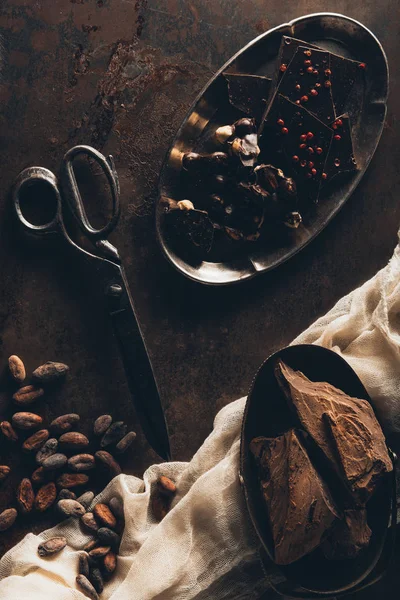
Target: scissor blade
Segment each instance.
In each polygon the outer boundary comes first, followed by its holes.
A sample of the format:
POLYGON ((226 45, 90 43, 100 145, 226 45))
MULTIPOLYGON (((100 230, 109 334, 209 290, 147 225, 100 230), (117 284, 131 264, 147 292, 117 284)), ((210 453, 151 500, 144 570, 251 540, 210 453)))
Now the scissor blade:
POLYGON ((116 310, 110 310, 110 315, 119 344, 129 386, 140 422, 144 433, 149 443, 161 458, 167 461, 171 460, 168 431, 159 393, 148 354, 142 334, 136 318, 134 309, 126 284, 122 293, 127 295, 116 310))

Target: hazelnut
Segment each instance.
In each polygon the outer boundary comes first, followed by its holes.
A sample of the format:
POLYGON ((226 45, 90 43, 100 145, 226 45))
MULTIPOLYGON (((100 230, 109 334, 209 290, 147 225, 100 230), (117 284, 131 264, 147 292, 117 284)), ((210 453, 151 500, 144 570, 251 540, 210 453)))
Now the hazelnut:
POLYGON ((178 201, 177 204, 180 210, 188 211, 189 210, 194 210, 194 206, 192 202, 189 200, 185 199, 185 200, 178 201))

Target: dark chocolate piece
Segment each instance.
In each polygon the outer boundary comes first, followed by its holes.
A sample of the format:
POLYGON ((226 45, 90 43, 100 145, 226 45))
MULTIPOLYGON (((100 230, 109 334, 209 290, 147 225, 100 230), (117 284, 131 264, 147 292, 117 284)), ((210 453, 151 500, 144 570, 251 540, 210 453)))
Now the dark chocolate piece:
POLYGON ((333 54, 330 54, 330 63, 332 90, 332 94, 336 115, 341 115, 345 108, 346 102, 357 77, 361 77, 362 71, 359 66, 359 62, 333 54))
POLYGON ((385 442, 384 435, 371 406, 367 401, 350 397, 327 382, 312 382, 301 372, 295 371, 279 360, 276 366, 277 379, 290 405, 295 411, 302 426, 322 451, 332 466, 350 490, 357 505, 364 505, 376 488, 381 478, 393 468, 385 442))
POLYGON ((211 250, 214 234, 214 227, 212 222, 208 216, 207 212, 194 209, 190 210, 182 210, 178 208, 170 208, 165 215, 169 226, 177 238, 184 241, 190 247, 206 254, 211 250))
POLYGON ((278 57, 277 74, 278 81, 282 78, 284 74, 291 62, 298 48, 301 46, 305 48, 303 52, 308 54, 304 54, 304 60, 309 59, 308 51, 313 49, 318 50, 323 50, 323 49, 315 45, 310 44, 302 40, 301 40, 287 36, 283 36, 278 57), (283 64, 287 68, 280 69, 283 64))
POLYGON ((271 89, 272 80, 266 77, 246 74, 235 74, 227 72, 223 74, 228 86, 229 101, 232 106, 255 118, 259 123, 265 110, 271 89))
POLYGON ((340 560, 354 558, 364 549, 368 546, 372 533, 367 521, 367 513, 366 509, 360 509, 358 510, 348 510, 344 511, 344 518, 335 529, 330 532, 327 538, 322 545, 322 550, 325 556, 330 560, 340 560))
POLYGON ((278 95, 275 99, 265 121, 263 132, 260 140, 261 156, 282 167, 285 172, 289 169, 296 182, 300 205, 309 205, 317 202, 325 164, 333 134, 332 130, 304 108, 295 104, 282 96, 278 95), (282 133, 282 122, 288 133, 282 133))
POLYGON ((332 142, 324 168, 326 175, 322 182, 322 186, 335 176, 344 172, 351 172, 357 170, 357 164, 354 156, 350 120, 348 115, 342 115, 335 120, 332 126, 333 132, 332 142))
POLYGON ((273 539, 275 562, 281 565, 290 564, 308 554, 320 544, 329 529, 338 522, 339 515, 327 487, 314 468, 295 430, 291 430, 274 439, 260 438, 253 440, 250 447, 256 458, 260 468, 261 486, 263 496, 266 506, 273 539))
POLYGON ((329 125, 335 120, 335 114, 331 90, 331 85, 329 72, 329 64, 330 56, 329 52, 318 50, 310 50, 305 46, 299 46, 290 64, 285 71, 276 91, 296 104, 300 104, 324 123, 329 125), (303 53, 308 51, 312 53, 309 57, 303 53))

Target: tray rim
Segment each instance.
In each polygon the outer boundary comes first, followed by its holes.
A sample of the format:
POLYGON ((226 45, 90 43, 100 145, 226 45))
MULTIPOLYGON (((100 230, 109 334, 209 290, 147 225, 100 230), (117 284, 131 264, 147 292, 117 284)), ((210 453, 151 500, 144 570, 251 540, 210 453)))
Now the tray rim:
MULTIPOLYGON (((223 64, 206 83, 197 95, 187 111, 170 145, 162 163, 157 188, 157 197, 155 210, 156 230, 157 239, 163 254, 171 265, 180 273, 192 281, 212 287, 235 285, 270 271, 282 265, 312 242, 333 219, 350 197, 366 172, 379 144, 383 131, 387 113, 387 101, 389 93, 389 68, 387 56, 381 43, 375 34, 361 22, 340 13, 330 12, 317 12, 304 15, 270 29, 259 35, 242 47, 223 64), (292 28, 297 24, 310 19, 332 17, 355 24, 369 34, 376 43, 381 53, 386 69, 386 81, 384 101, 379 103, 384 105, 383 123, 378 136, 372 148, 372 152, 363 169, 354 188, 349 194, 347 199, 333 209, 325 225, 320 229, 312 234, 300 247, 296 246, 275 264, 259 269, 252 265, 252 270, 242 276, 226 281, 215 281, 197 276, 177 263, 167 245, 162 232, 161 217, 162 175, 166 167, 175 144, 193 111, 208 89, 215 81, 234 61, 262 39, 284 28, 292 28)), ((202 261, 202 264, 227 264, 222 262, 202 261)))

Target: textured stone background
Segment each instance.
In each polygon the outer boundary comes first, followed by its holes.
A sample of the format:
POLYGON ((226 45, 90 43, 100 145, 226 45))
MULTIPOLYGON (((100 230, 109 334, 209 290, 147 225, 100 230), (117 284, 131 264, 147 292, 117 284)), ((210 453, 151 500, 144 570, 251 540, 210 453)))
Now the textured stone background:
MULTIPOLYGON (((23 356, 30 370, 49 358, 71 364, 71 376, 62 390, 46 398, 41 406, 48 419, 70 410, 82 413, 84 432, 93 416, 109 411, 137 427, 115 343, 97 296, 79 259, 65 253, 62 245, 44 246, 27 242, 16 229, 10 209, 9 192, 14 178, 22 168, 36 163, 57 170, 64 152, 72 145, 86 142, 114 155, 121 182, 123 215, 113 238, 123 258, 160 387, 170 429, 173 457, 178 460, 189 460, 211 429, 215 413, 225 404, 246 393, 257 368, 269 353, 284 345, 353 288, 366 280, 388 261, 395 243, 400 214, 397 187, 399 183, 399 123, 398 119, 400 39, 398 35, 398 3, 393 0, 327 0, 323 6, 316 0, 212 0, 2 0, 0 4, 0 33, 3 37, 4 54, 0 87, 0 143, 1 163, 0 234, 0 368, 12 352, 23 356), (192 101, 209 77, 235 52, 255 36, 291 18, 323 9, 358 18, 379 37, 388 55, 391 77, 388 118, 379 149, 359 188, 339 215, 311 245, 276 271, 233 288, 209 289, 184 279, 164 260, 156 241, 152 208, 161 163, 175 132, 192 101)), ((156 458, 139 432, 138 443, 125 461, 125 470, 139 475, 156 458)), ((0 539, 1 553, 21 538, 28 529, 39 530, 52 522, 51 514, 34 521, 22 521, 0 539)), ((15 465, 15 474, 1 490, 0 510, 13 500, 13 489, 26 467, 4 447, 2 459, 15 465)), ((8 415, 9 395, 4 377, 0 398, 0 415, 8 415)))

